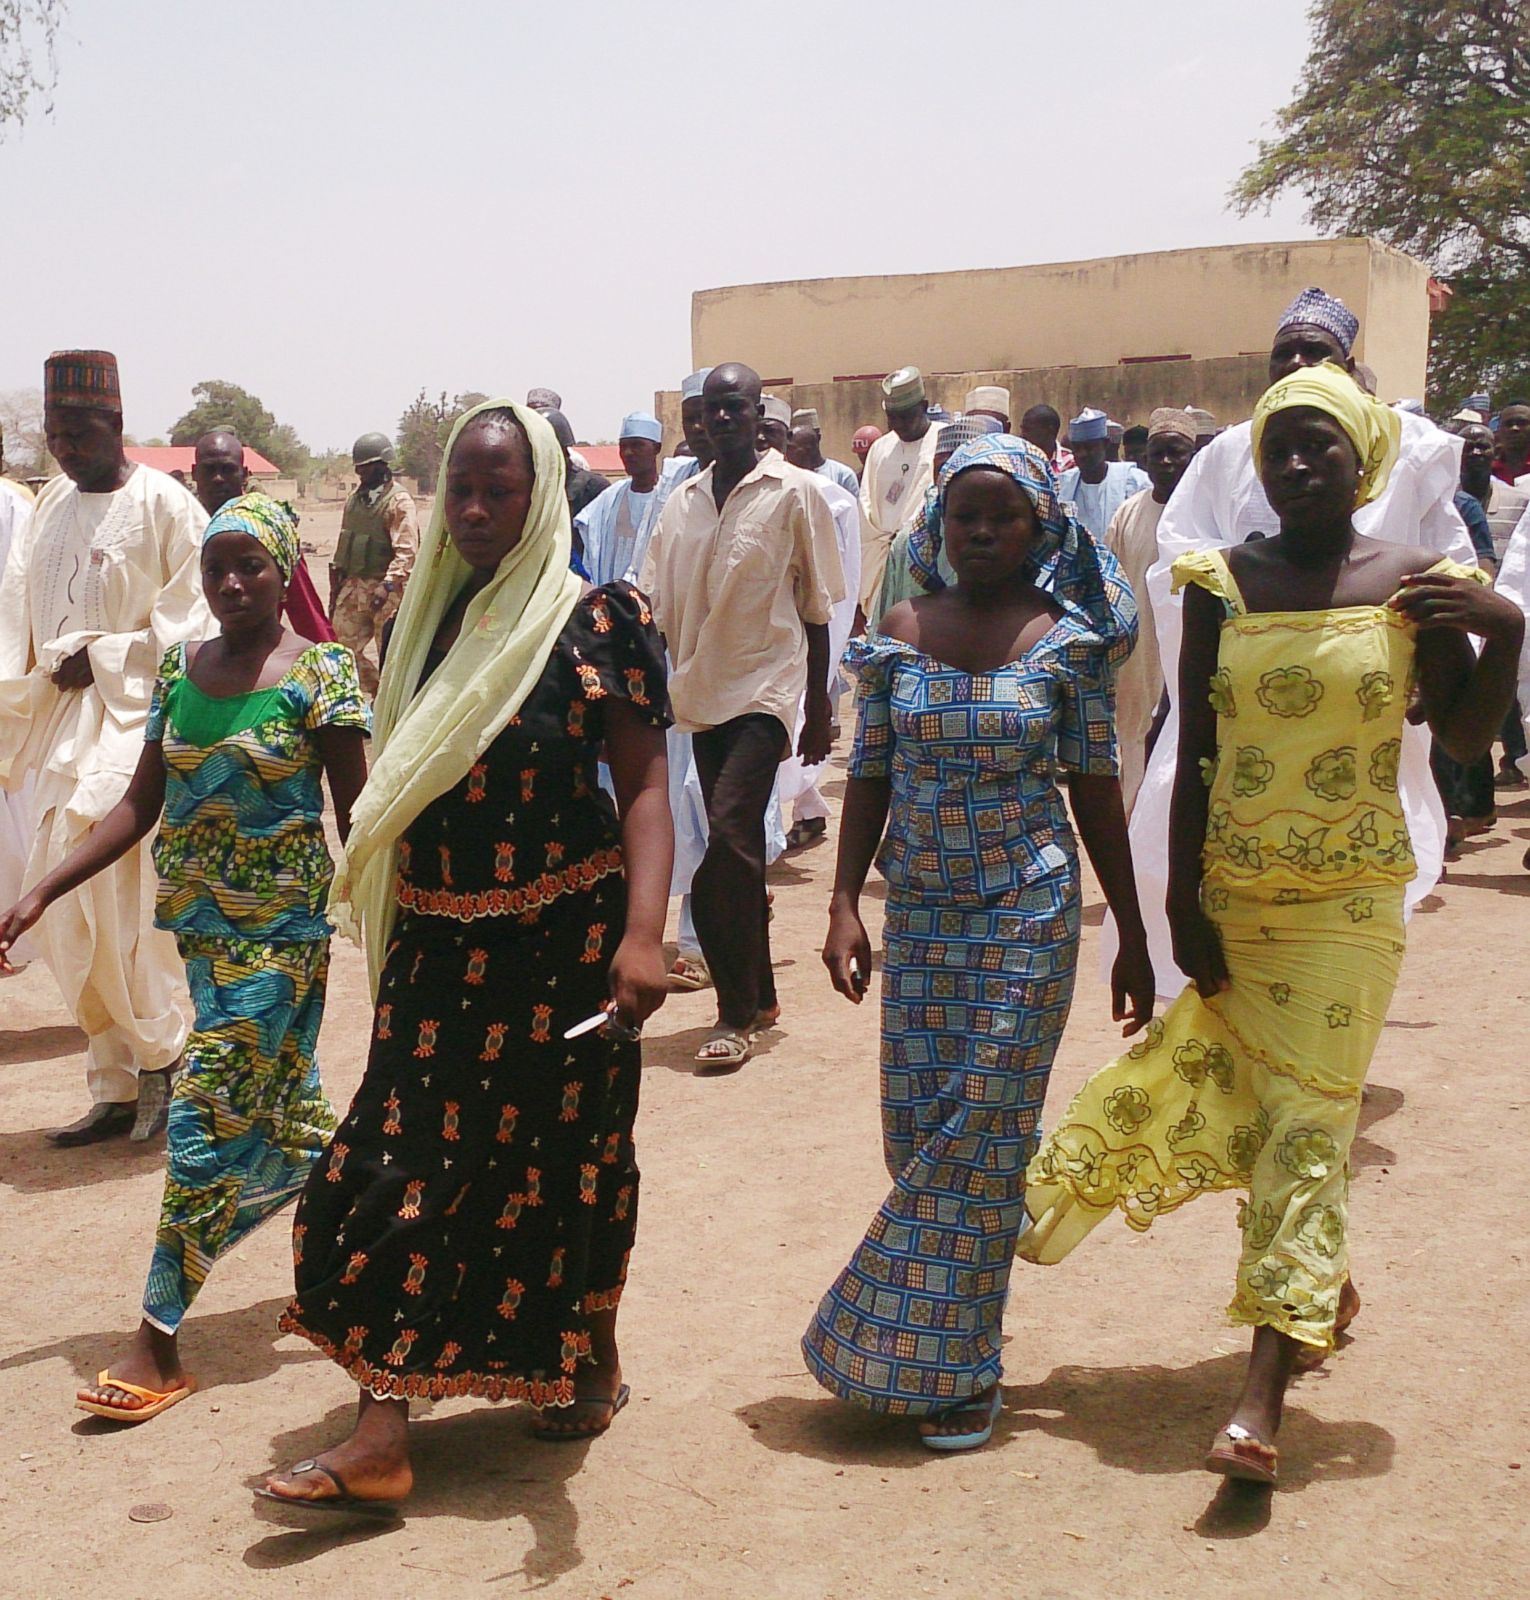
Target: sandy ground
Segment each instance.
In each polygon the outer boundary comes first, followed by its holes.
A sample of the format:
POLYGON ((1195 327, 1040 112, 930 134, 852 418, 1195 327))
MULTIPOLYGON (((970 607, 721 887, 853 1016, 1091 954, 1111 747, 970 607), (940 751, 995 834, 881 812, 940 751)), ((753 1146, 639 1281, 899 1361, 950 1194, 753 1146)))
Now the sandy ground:
MULTIPOLYGON (((419 1409, 413 1436, 419 1487, 401 1523, 304 1529, 249 1495, 257 1474, 315 1452, 345 1432, 355 1393, 336 1367, 273 1327, 291 1280, 285 1218, 256 1236, 215 1270, 182 1340, 202 1392, 144 1428, 118 1429, 72 1410, 73 1389, 108 1363, 135 1318, 161 1186, 162 1149, 125 1143, 61 1153, 41 1133, 82 1110, 81 1042, 40 965, 0 984, 0 1191, 13 1300, 0 1339, 0 1594, 56 1596, 98 1587, 124 1597, 545 1591, 559 1597, 851 1597, 930 1594, 1056 1597, 1522 1596, 1527 1585, 1526 1291, 1523 1015, 1530 799, 1516 800, 1489 841, 1474 843, 1417 920, 1355 1153, 1352 1246, 1365 1309, 1348 1349, 1293 1390, 1281 1441, 1284 1487, 1274 1496, 1219 1487, 1199 1459, 1234 1397, 1247 1337, 1223 1324, 1236 1248, 1232 1196, 1205 1199, 1141 1238, 1108 1224, 1064 1267, 1018 1270, 1011 1299, 1003 1414, 986 1452, 938 1459, 911 1442, 909 1426, 848 1411, 823 1396, 803 1371, 796 1340, 883 1193, 876 1099, 876 1010, 835 998, 817 961, 833 844, 787 859, 774 872, 784 1025, 740 1074, 697 1079, 689 1059, 711 1016, 709 995, 676 997, 650 1025, 639 1141, 644 1174, 642 1225, 620 1331, 634 1403, 594 1445, 548 1449, 529 1438, 527 1411, 463 1401, 419 1409), (141 1524, 132 1509, 153 1501, 171 1515, 141 1524)), ((1106 992, 1094 978, 1100 895, 1091 885, 1081 986, 1051 1086, 1054 1109, 1113 1051, 1106 992)), ((369 1020, 359 953, 339 944, 320 1058, 332 1097, 344 1105, 362 1070, 369 1020)))

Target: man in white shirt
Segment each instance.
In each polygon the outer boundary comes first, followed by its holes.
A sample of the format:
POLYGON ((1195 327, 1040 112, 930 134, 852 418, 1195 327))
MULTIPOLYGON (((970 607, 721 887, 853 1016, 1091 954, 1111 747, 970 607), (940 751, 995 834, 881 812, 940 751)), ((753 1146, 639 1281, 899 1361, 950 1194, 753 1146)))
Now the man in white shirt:
POLYGON ((716 458, 710 467, 675 490, 666 503, 644 576, 674 664, 669 690, 677 725, 690 732, 707 815, 709 845, 691 884, 695 925, 718 996, 718 1024, 695 1058, 706 1067, 731 1067, 748 1060, 756 1033, 779 1018, 770 954, 765 876, 765 813, 804 695, 806 704, 798 752, 807 765, 825 760, 831 745, 828 624, 844 590, 833 517, 816 481, 773 451, 760 455, 756 441, 762 408, 760 377, 741 363, 726 363, 713 369, 703 388, 705 423, 716 458))
MULTIPOLYGON (((38 825, 23 883, 29 887, 61 863, 122 798, 139 760, 151 694, 161 661, 171 645, 214 632, 200 582, 200 538, 209 518, 190 492, 162 473, 128 462, 122 451, 122 412, 116 358, 103 351, 65 351, 49 356, 45 371, 45 425, 49 449, 63 469, 39 498, 29 523, 12 545, 0 588, 0 781, 13 788, 27 773, 35 777, 38 825)), ((144 1139, 165 1125, 171 1076, 186 1037, 184 972, 172 936, 152 925, 153 868, 147 844, 136 847, 52 907, 33 934, 76 1022, 89 1038, 86 1076, 93 1107, 80 1121, 49 1136, 61 1146, 84 1145, 125 1133, 144 1139)))
POLYGON ((1075 516, 1097 540, 1103 538, 1112 518, 1128 498, 1152 487, 1147 476, 1132 464, 1108 459, 1110 422, 1105 412, 1087 407, 1069 424, 1069 445, 1076 465, 1059 475, 1059 499, 1073 506, 1075 516))
POLYGON ((890 548, 899 529, 917 513, 932 482, 936 432, 929 417, 923 380, 918 367, 904 367, 884 378, 881 387, 889 431, 870 445, 860 488, 863 528, 860 602, 863 613, 869 615, 877 601, 890 548))
POLYGON ((657 418, 641 410, 623 418, 617 443, 627 480, 609 486, 575 516, 573 525, 582 540, 584 569, 590 581, 599 587, 622 579, 633 583, 642 569, 664 497, 659 491, 659 460, 663 429, 657 418))

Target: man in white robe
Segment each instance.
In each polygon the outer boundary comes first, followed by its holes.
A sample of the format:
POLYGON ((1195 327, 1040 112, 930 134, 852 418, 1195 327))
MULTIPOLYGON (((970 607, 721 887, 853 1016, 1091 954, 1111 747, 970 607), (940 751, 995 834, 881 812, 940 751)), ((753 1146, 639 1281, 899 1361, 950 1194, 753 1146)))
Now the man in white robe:
POLYGON ((1128 499, 1111 519, 1104 542, 1120 563, 1138 604, 1139 633, 1136 645, 1117 673, 1116 716, 1123 802, 1129 818, 1145 769, 1147 741, 1163 694, 1164 679, 1146 580, 1149 569, 1158 561, 1158 530, 1164 511, 1195 455, 1195 422, 1185 411, 1163 408, 1153 411, 1147 429, 1147 473, 1153 486, 1128 499))
POLYGON ((573 525, 582 539, 584 569, 591 582, 599 586, 622 580, 635 583, 644 565, 649 543, 667 493, 659 491, 659 455, 664 431, 657 418, 646 412, 633 412, 623 420, 617 442, 627 480, 609 486, 575 516, 573 525))
MULTIPOLYGON (((35 828, 35 811, 32 780, 27 777, 13 793, 0 790, 0 905, 11 906, 21 897, 25 866, 31 851, 35 828)), ((28 524, 34 501, 32 493, 8 478, 0 477, 0 574, 3 570, 11 549, 28 524)), ((19 970, 35 958, 35 945, 28 934, 11 946, 7 960, 12 971, 19 970)))
POLYGON ((924 384, 919 368, 905 366, 882 380, 881 387, 889 431, 877 439, 867 452, 860 491, 863 526, 860 597, 863 614, 870 615, 877 603, 889 552, 899 530, 916 515, 933 480, 933 462, 938 434, 928 414, 924 384))
MULTIPOLYGON (((0 585, 0 781, 11 789, 32 774, 38 823, 24 878, 27 888, 58 865, 123 796, 141 753, 145 721, 159 664, 170 645, 214 631, 200 584, 199 543, 208 516, 189 491, 164 474, 128 462, 122 452, 122 416, 115 358, 106 352, 76 351, 51 355, 45 373, 45 423, 49 448, 64 471, 42 493, 26 528, 13 544, 0 585)), ((146 1139, 164 1125, 172 1071, 186 1037, 184 974, 172 936, 151 925, 155 874, 147 846, 139 846, 51 908, 32 935, 88 1041, 86 1079, 93 1107, 80 1121, 49 1136, 63 1146, 86 1144, 127 1132, 146 1139)))
POLYGON ((793 461, 805 470, 811 470, 835 483, 855 497, 859 495, 860 481, 855 471, 847 464, 823 455, 821 421, 815 408, 803 408, 791 412, 790 428, 791 436, 802 459, 793 461))
POLYGON ((1087 407, 1069 424, 1069 444, 1076 464, 1058 476, 1058 497, 1073 508, 1075 516, 1096 540, 1102 540, 1113 517, 1127 499, 1152 487, 1146 475, 1132 463, 1108 459, 1110 421, 1104 412, 1087 407))
MULTIPOLYGON (((861 546, 861 515, 858 499, 819 469, 817 488, 827 502, 834 520, 837 547, 843 569, 845 596, 834 606, 829 623, 829 687, 832 700, 843 656, 853 629, 858 595, 861 546)), ((799 711, 792 737, 793 754, 781 765, 777 780, 777 798, 782 811, 791 805, 793 826, 785 835, 789 846, 798 847, 826 833, 829 808, 818 786, 827 763, 805 766, 795 749, 803 727, 805 705, 799 711)), ((805 440, 799 445, 798 436, 810 430, 793 429, 793 446, 786 455, 789 462, 800 467, 805 440)))
MULTIPOLYGON (((1185 980, 1173 960, 1166 915, 1169 809, 1177 755, 1178 719, 1172 706, 1177 694, 1182 602, 1171 594, 1171 565, 1181 554, 1200 549, 1225 546, 1278 532, 1279 524, 1265 497, 1252 454, 1252 423, 1245 422, 1224 430, 1197 454, 1158 525, 1159 558, 1147 580, 1171 710, 1155 746, 1131 819, 1130 835, 1141 903, 1160 994, 1177 995, 1185 980)), ((1455 506, 1459 443, 1425 418, 1403 415, 1401 451, 1381 496, 1355 513, 1354 526, 1362 534, 1411 546, 1423 545, 1468 566, 1476 563, 1471 542, 1455 506)), ((1352 311, 1320 289, 1305 289, 1282 317, 1270 352, 1270 383, 1299 368, 1332 360, 1353 371, 1352 349, 1359 325, 1352 311)), ((1425 726, 1405 730, 1399 785, 1419 873, 1405 895, 1409 912, 1438 882, 1444 862, 1446 820, 1429 765, 1430 736, 1425 726)))

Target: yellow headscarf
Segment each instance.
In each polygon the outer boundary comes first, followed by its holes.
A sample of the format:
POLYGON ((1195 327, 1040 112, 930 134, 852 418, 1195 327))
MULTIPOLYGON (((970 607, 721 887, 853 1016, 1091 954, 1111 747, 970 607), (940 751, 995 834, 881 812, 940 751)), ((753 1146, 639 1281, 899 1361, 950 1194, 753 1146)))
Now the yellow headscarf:
POLYGON ((367 782, 354 808, 351 833, 332 887, 329 912, 341 929, 356 938, 358 917, 374 996, 396 913, 395 888, 397 842, 422 809, 461 780, 534 689, 583 589, 582 580, 570 570, 571 537, 562 448, 543 416, 507 399, 493 399, 474 407, 455 422, 443 459, 442 485, 400 608, 374 708, 373 762, 367 782), (466 608, 458 638, 427 683, 415 693, 439 623, 471 573, 446 533, 444 481, 453 450, 463 430, 488 409, 513 411, 530 441, 535 481, 522 537, 466 608))
POLYGON ((1356 509, 1370 503, 1382 493, 1399 452, 1402 428, 1400 415, 1366 393, 1346 370, 1329 360, 1316 366, 1301 368, 1274 383, 1260 398, 1253 414, 1252 446, 1256 465, 1260 460, 1262 436, 1269 419, 1278 411, 1299 407, 1312 407, 1329 414, 1340 424, 1356 449, 1360 463, 1360 478, 1356 509))

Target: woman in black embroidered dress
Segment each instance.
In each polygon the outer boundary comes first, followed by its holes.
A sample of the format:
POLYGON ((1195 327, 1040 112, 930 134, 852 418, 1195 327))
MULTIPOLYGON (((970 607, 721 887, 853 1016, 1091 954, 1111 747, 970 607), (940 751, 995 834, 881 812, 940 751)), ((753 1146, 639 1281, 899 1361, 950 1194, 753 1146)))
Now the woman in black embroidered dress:
POLYGON ((363 1387, 357 1427, 345 1444, 266 1482, 267 1495, 312 1507, 375 1507, 398 1501, 411 1487, 406 1435, 408 1400, 468 1395, 540 1406, 539 1438, 577 1440, 605 1431, 625 1400, 614 1328, 638 1211, 632 1131, 640 1076, 639 1045, 605 1028, 565 1041, 565 1030, 612 1004, 618 1024, 641 1024, 667 991, 661 943, 671 856, 663 730, 669 721, 662 650, 645 599, 626 583, 593 589, 565 576, 569 534, 556 445, 536 414, 498 402, 463 419, 449 451, 440 506, 411 584, 454 584, 440 523, 470 573, 443 607, 422 596, 402 613, 388 668, 416 677, 424 730, 400 717, 392 737, 426 745, 463 705, 498 704, 500 727, 458 779, 415 813, 395 842, 393 933, 381 963, 372 1046, 364 1080, 326 1158, 314 1170, 295 1217, 296 1296, 281 1321, 328 1353, 363 1387), (509 719, 486 683, 481 635, 507 623, 512 647, 527 651, 526 630, 544 625, 553 641, 544 667, 509 719), (520 601, 497 591, 522 534, 549 542, 537 595, 520 601), (602 748, 613 774, 621 817, 595 781, 602 748))

